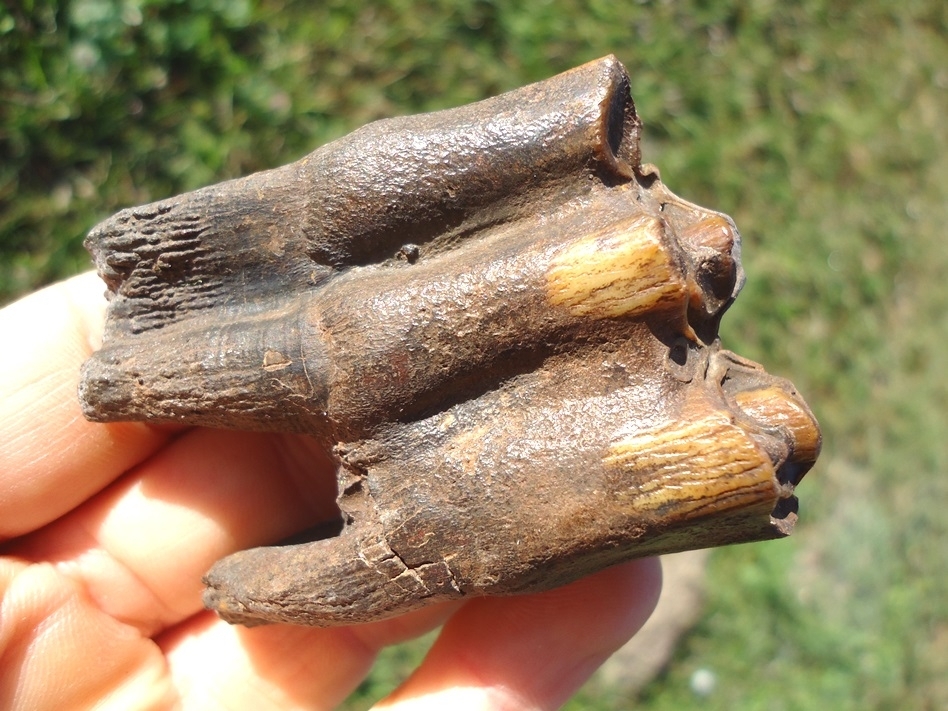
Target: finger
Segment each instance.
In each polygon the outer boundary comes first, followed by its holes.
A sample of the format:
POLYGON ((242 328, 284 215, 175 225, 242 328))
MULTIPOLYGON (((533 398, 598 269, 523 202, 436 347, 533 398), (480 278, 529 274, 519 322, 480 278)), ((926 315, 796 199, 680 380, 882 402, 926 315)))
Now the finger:
POLYGON ((501 598, 488 598, 472 601, 450 619, 418 671, 377 708, 389 709, 487 709, 509 711, 559 708, 607 657, 636 633, 655 607, 661 587, 661 573, 657 559, 647 559, 613 567, 565 587, 538 594, 501 598))
POLYGON ((55 561, 59 570, 82 583, 93 600, 109 614, 149 636, 201 610, 202 576, 215 560, 235 550, 276 541, 317 522, 336 516, 334 466, 310 438, 192 429, 78 509, 11 547, 12 552, 27 559, 55 561))
POLYGON ((283 625, 248 628, 228 625, 208 613, 204 613, 158 639, 166 652, 174 682, 187 700, 185 708, 204 709, 229 708, 278 709, 335 709, 366 676, 379 650, 385 645, 397 643, 424 633, 440 624, 458 606, 449 604, 435 606, 387 621, 359 626, 320 629, 283 625))
POLYGON ((199 614, 156 642, 103 613, 78 583, 48 564, 29 564, 0 558, 0 673, 0 709, 19 710, 98 708, 191 708, 205 710, 220 708, 288 709, 334 708, 364 677, 380 647, 414 637, 440 624, 453 609, 450 605, 440 606, 375 625, 321 630, 286 626, 252 629, 230 627, 207 613, 199 614))
POLYGON ((54 520, 108 484, 129 467, 141 460, 163 443, 169 434, 141 424, 93 424, 82 418, 77 397, 79 367, 97 345, 101 333, 106 302, 103 283, 92 273, 63 282, 26 297, 0 311, 0 333, 6 346, 0 350, 0 539, 18 536, 54 520))
POLYGON ((107 708, 172 708, 175 699, 161 651, 156 644, 133 629, 114 620, 90 603, 80 585, 59 573, 50 565, 28 565, 8 559, 0 559, 0 672, 0 708, 14 710, 101 708, 96 701, 108 700, 107 708))

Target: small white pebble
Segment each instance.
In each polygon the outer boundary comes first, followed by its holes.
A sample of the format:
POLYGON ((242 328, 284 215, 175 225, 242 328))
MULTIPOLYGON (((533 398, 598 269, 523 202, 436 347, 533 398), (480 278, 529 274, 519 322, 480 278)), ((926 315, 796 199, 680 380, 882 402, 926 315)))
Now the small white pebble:
POLYGON ((699 668, 692 673, 689 683, 690 687, 694 694, 703 697, 709 696, 715 689, 717 682, 717 678, 714 672, 706 668, 699 668))

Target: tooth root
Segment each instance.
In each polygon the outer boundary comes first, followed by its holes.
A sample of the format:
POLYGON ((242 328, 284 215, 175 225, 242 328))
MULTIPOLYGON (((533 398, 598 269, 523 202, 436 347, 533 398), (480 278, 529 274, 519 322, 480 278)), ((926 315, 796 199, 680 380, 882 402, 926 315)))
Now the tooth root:
POLYGON ((770 387, 740 392, 734 396, 735 403, 748 415, 755 420, 770 426, 776 426, 784 429, 790 434, 792 450, 789 461, 812 464, 817 460, 821 447, 821 434, 814 417, 800 402, 797 397, 782 387, 775 385, 770 387))
POLYGON ((683 309, 687 298, 686 281, 665 236, 663 223, 655 217, 638 217, 614 228, 585 237, 558 254, 547 274, 547 292, 549 301, 555 306, 565 307, 573 316, 599 318, 637 316, 653 311, 683 309))
POLYGON ((278 622, 324 626, 375 621, 406 613, 428 603, 460 597, 462 593, 447 562, 440 560, 408 568, 382 537, 376 541, 368 531, 365 539, 355 530, 345 530, 337 536, 301 544, 255 548, 234 553, 217 562, 205 577, 204 604, 229 622, 250 625, 278 622))
POLYGON ((660 514, 664 520, 715 513, 720 511, 748 506, 763 499, 776 499, 777 495, 773 465, 769 458, 747 433, 722 413, 713 413, 696 420, 672 423, 635 434, 613 443, 603 462, 606 467, 620 471, 622 476, 628 479, 628 487, 623 495, 632 510, 660 514))

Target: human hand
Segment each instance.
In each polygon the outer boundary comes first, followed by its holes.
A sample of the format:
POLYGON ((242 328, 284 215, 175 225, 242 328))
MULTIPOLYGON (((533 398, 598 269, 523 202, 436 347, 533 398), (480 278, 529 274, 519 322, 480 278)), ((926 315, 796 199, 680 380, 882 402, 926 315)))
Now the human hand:
POLYGON ((565 587, 545 593, 441 605, 382 622, 343 628, 316 629, 281 625, 250 628, 230 626, 201 607, 202 575, 214 561, 233 551, 278 540, 334 515, 334 470, 331 462, 308 437, 155 427, 140 423, 94 424, 82 419, 76 394, 79 366, 96 346, 104 320, 103 284, 90 273, 33 294, 0 312, 0 542, 0 707, 12 709, 144 708, 321 709, 336 707, 366 676, 379 649, 445 624, 422 666, 379 707, 403 709, 546 709, 559 707, 611 653, 637 631, 653 609, 661 585, 658 561, 645 560, 617 566, 565 587))

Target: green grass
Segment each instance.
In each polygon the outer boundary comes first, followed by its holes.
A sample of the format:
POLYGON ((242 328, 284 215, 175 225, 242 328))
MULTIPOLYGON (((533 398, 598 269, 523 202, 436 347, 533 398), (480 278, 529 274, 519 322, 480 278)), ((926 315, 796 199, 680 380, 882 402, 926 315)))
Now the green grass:
MULTIPOLYGON (((948 363, 945 353, 948 261, 948 6, 939 0, 838 2, 593 2, 383 1, 364 8, 348 2, 78 0, 65 4, 36 1, 0 8, 0 302, 88 265, 79 242, 89 226, 117 209, 294 159, 321 143, 375 118, 457 105, 541 78, 612 51, 632 72, 634 97, 646 125, 644 153, 678 194, 733 215, 743 234, 748 287, 722 325, 726 345, 795 380, 826 428, 823 458, 801 488, 802 520, 791 540, 721 550, 713 557, 708 610, 667 671, 635 700, 589 688, 570 705, 574 709, 938 709, 948 707, 948 363), (712 693, 699 698, 688 683, 698 669, 710 670, 718 680, 712 693)), ((422 652, 416 647, 390 651, 352 704, 360 709, 395 684, 422 652)))

